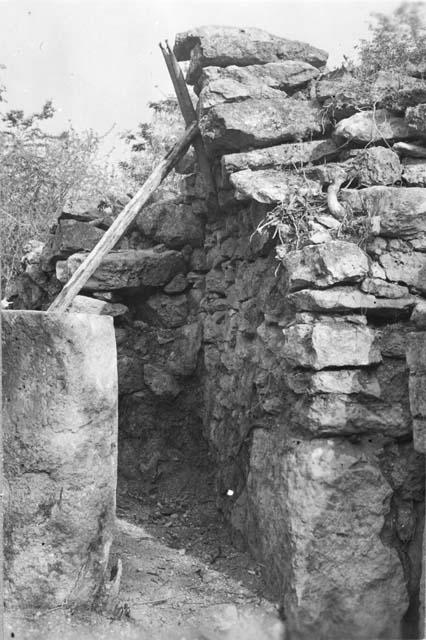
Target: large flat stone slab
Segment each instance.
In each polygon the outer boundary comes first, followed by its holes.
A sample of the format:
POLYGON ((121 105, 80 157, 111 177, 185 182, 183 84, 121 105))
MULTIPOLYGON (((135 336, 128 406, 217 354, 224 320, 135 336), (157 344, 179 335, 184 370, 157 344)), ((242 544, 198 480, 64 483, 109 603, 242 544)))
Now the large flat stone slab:
POLYGON ((250 97, 257 98, 277 97, 281 94, 285 97, 287 91, 294 90, 304 85, 319 75, 319 71, 311 65, 300 60, 289 60, 281 62, 268 63, 264 65, 251 65, 246 67, 230 66, 225 68, 217 67, 207 67, 203 69, 198 85, 201 90, 199 97, 199 108, 201 112, 219 103, 241 101, 250 97))
POLYGON ((290 40, 276 36, 258 28, 242 28, 227 26, 202 26, 176 35, 174 53, 179 61, 190 60, 187 76, 187 82, 192 85, 197 81, 203 67, 210 66, 226 67, 232 65, 244 66, 289 60, 299 60, 307 62, 316 67, 323 67, 326 63, 328 56, 326 52, 303 42, 290 40))
POLYGON ((415 306, 416 300, 415 296, 410 296, 395 298, 389 298, 378 297, 351 287, 337 286, 329 289, 316 290, 312 289, 305 289, 289 294, 287 298, 290 304, 294 306, 297 311, 308 311, 331 312, 337 313, 350 311, 375 312, 385 315, 389 313, 394 316, 397 311, 408 311, 415 306))
MULTIPOLYGON (((86 284, 84 288, 88 290, 110 290, 139 287, 159 287, 164 285, 168 282, 177 274, 185 271, 185 263, 181 253, 171 250, 159 251, 155 249, 142 249, 111 252, 105 257, 100 266, 86 284)), ((77 253, 68 258, 66 263, 57 263, 57 276, 60 281, 65 283, 83 262, 88 255, 77 253)))
POLYGON ((207 150, 211 154, 218 155, 246 150, 250 147, 261 147, 274 145, 285 142, 297 142, 324 134, 328 123, 318 104, 314 102, 280 97, 266 99, 252 98, 239 103, 221 104, 210 109, 205 116, 200 117, 200 127, 207 150))
POLYGON ((28 311, 10 311, 2 313, 3 335, 3 391, 4 467, 8 497, 5 501, 5 593, 7 607, 38 614, 47 609, 94 604, 96 592, 105 578, 115 522, 116 462, 117 446, 117 366, 113 318, 81 314, 50 314, 28 311))
POLYGON ((222 173, 224 179, 230 174, 247 169, 256 170, 278 168, 291 168, 312 162, 313 163, 319 161, 324 158, 335 155, 337 151, 337 147, 334 141, 330 139, 324 140, 316 140, 297 143, 289 143, 241 153, 230 154, 223 156, 221 160, 222 173))
POLYGON ((230 176, 230 183, 234 190, 234 194, 237 200, 254 200, 255 202, 267 204, 275 204, 287 201, 292 194, 297 194, 301 197, 306 196, 318 196, 321 192, 321 188, 319 184, 300 175, 294 172, 270 169, 254 171, 248 169, 235 173, 230 176))

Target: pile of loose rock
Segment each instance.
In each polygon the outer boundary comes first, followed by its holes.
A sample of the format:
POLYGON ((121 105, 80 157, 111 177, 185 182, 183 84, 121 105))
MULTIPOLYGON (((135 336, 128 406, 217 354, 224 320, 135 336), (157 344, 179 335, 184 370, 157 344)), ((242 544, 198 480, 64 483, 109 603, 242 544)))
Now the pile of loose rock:
MULTIPOLYGON (((199 96, 199 124, 218 188, 218 207, 213 207, 196 166, 188 155, 180 198, 149 205, 116 250, 110 253, 87 286, 79 305, 103 305, 101 312, 116 315, 121 403, 121 472, 142 478, 151 460, 184 432, 201 438, 201 423, 217 462, 218 501, 231 523, 237 540, 247 542, 281 597, 291 638, 421 637, 419 603, 424 513, 424 465, 426 417, 423 361, 426 321, 426 157, 420 157, 425 140, 426 81, 415 75, 397 79, 382 73, 375 78, 370 103, 347 71, 326 72, 326 52, 253 29, 206 27, 177 35, 175 53, 179 60, 190 60, 187 79, 199 96), (286 221, 276 234, 255 232, 278 206, 286 221), (304 231, 300 235, 299 218, 287 223, 295 196, 304 231)), ((109 224, 99 212, 61 218, 50 241, 28 255, 21 296, 27 306, 43 305, 78 266, 109 224)))

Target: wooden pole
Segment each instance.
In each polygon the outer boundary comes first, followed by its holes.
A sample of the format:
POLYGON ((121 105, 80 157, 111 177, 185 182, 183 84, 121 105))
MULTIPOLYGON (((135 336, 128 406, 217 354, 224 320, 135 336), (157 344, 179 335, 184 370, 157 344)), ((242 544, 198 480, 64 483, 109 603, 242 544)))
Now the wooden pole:
MULTIPOLYGON (((164 46, 161 42, 159 45, 164 57, 175 91, 176 95, 184 120, 187 125, 197 118, 195 110, 180 66, 173 52, 170 48, 167 40, 164 46)), ((201 174, 203 175, 210 193, 216 194, 216 186, 212 174, 209 161, 204 146, 200 133, 194 139, 192 143, 196 153, 201 174)))
POLYGON ((65 312, 75 297, 84 286, 99 266, 106 255, 116 245, 140 211, 176 163, 184 154, 192 141, 199 131, 197 121, 190 124, 182 137, 174 146, 157 166, 140 189, 119 215, 98 243, 66 284, 49 308, 47 312, 65 312))

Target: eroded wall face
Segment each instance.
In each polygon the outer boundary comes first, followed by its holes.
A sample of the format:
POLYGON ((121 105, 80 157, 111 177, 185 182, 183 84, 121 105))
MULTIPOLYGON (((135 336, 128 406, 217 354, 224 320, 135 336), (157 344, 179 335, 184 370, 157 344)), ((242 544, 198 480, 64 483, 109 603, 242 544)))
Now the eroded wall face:
POLYGON ((32 611, 64 606, 90 606, 94 604, 105 577, 115 518, 117 435, 117 366, 114 330, 111 318, 77 314, 50 314, 28 311, 7 311, 2 314, 3 342, 3 410, 4 466, 6 495, 4 518, 4 568, 6 608, 32 611))

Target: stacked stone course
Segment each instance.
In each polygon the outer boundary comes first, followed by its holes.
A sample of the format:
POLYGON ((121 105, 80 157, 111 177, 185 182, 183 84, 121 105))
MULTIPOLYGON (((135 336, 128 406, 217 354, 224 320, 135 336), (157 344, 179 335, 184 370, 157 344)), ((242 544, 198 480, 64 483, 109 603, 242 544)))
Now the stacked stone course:
MULTIPOLYGON (((424 364, 426 317, 426 161, 397 154, 398 142, 425 143, 426 81, 408 75, 395 86, 392 78, 380 73, 375 81, 375 106, 354 95, 349 72, 326 73, 326 52, 256 30, 208 27, 178 35, 175 50, 178 60, 190 60, 188 79, 199 96, 198 120, 218 188, 219 208, 210 207, 194 160, 191 173, 182 177, 182 198, 150 204, 118 248, 108 256, 83 293, 106 303, 101 313, 117 313, 116 325, 121 403, 120 469, 131 478, 142 478, 173 441, 200 438, 201 427, 216 461, 217 502, 230 522, 237 542, 249 545, 280 597, 290 639, 349 639, 423 637, 420 597, 424 508, 425 407, 424 364), (337 194, 344 218, 323 209, 309 210, 306 233, 297 241, 294 228, 287 228, 288 243, 269 232, 255 232, 270 211, 293 195, 325 200, 325 190, 336 182, 344 187, 337 194), (363 235, 344 233, 348 218, 363 235), (339 109, 328 108, 337 96, 339 109)), ((21 295, 25 305, 44 305, 56 284, 67 281, 106 225, 105 214, 88 212, 89 219, 62 218, 51 240, 28 256, 21 295)))

